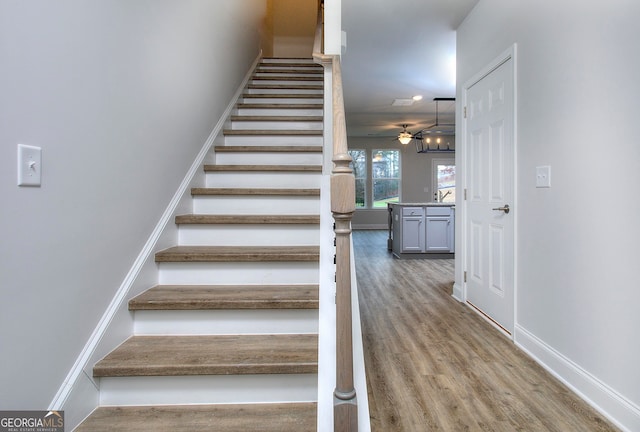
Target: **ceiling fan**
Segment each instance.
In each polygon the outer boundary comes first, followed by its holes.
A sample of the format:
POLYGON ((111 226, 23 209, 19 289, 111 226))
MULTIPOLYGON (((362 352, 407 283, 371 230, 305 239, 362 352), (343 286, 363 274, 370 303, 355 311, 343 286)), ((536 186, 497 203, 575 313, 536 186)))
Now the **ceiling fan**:
POLYGON ((433 99, 436 103, 436 120, 434 124, 426 128, 421 130, 415 134, 413 134, 407 130, 407 125, 402 125, 403 129, 399 134, 397 138, 402 144, 408 144, 412 139, 421 140, 432 132, 438 133, 443 131, 438 129, 454 127, 456 124, 439 124, 439 108, 438 103, 441 101, 455 101, 455 98, 435 98, 433 99))
POLYGON ((418 153, 437 152, 452 152, 456 150, 449 147, 449 144, 441 148, 441 139, 440 137, 443 132, 449 132, 443 129, 455 127, 455 124, 439 124, 439 117, 438 102, 443 101, 455 101, 455 98, 434 98, 436 105, 436 123, 414 134, 406 130, 408 125, 402 125, 403 129, 399 134, 397 138, 400 143, 405 145, 410 143, 414 138, 416 141, 416 150, 418 153), (438 137, 435 138, 436 148, 430 147, 431 141, 431 135, 432 131, 438 137))
POLYGON ((409 125, 403 124, 402 127, 403 127, 403 131, 399 133, 398 137, 397 138, 400 142, 402 144, 407 144, 414 138, 413 134, 407 131, 407 126, 409 125))

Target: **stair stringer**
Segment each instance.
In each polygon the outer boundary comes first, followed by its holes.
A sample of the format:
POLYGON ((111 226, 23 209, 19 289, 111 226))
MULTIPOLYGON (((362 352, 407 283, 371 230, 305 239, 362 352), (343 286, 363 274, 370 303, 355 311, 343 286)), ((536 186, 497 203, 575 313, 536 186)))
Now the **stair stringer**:
POLYGON ((222 135, 224 128, 229 125, 231 116, 235 111, 237 102, 245 90, 261 58, 261 53, 249 68, 243 80, 230 100, 225 110, 212 130, 145 244, 135 260, 97 325, 49 405, 48 410, 65 411, 65 424, 70 431, 99 406, 100 396, 99 386, 93 377, 92 368, 97 361, 129 337, 134 334, 134 324, 133 315, 128 309, 127 300, 157 283, 158 269, 154 259, 155 253, 176 243, 178 236, 178 228, 173 222, 176 216, 189 210, 192 205, 191 188, 205 183, 205 174, 202 170, 203 163, 211 159, 212 148, 222 135))

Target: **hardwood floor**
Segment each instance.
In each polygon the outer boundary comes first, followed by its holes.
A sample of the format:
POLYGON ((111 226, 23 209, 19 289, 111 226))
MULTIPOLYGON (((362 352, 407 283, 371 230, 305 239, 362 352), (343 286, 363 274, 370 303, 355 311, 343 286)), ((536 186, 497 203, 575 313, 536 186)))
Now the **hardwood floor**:
POLYGON ((387 231, 354 231, 353 238, 355 251, 369 396, 372 432, 406 431, 616 431, 615 427, 522 352, 510 341, 468 308, 451 297, 453 281, 453 260, 433 260, 429 259, 395 260, 386 249, 387 231))

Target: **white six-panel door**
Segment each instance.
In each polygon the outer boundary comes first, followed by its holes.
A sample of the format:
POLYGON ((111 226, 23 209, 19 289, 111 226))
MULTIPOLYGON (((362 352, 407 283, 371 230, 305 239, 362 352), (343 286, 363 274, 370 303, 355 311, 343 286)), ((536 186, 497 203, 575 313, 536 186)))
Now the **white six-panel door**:
POLYGON ((466 126, 466 164, 467 169, 466 266, 467 276, 466 301, 507 332, 512 334, 514 322, 514 128, 513 59, 510 58, 465 90, 467 111, 466 126))

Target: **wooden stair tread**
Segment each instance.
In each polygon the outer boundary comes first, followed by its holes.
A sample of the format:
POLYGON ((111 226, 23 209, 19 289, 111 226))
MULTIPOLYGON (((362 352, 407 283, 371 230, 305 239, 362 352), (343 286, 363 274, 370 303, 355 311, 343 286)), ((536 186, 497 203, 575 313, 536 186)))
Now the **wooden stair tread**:
MULTIPOLYGON (((301 84, 249 84, 246 88, 253 90, 324 90, 324 86, 320 85, 313 85, 309 84, 305 85, 301 84)), ((291 78, 283 77, 281 81, 286 81, 291 80, 291 78)))
POLYGON ((323 68, 307 68, 309 67, 301 68, 295 68, 291 67, 287 68, 275 68, 272 64, 267 67, 263 64, 256 68, 256 73, 263 73, 267 74, 274 73, 283 74, 323 74, 323 68))
POLYGON ((317 431, 317 404, 313 402, 300 403, 233 404, 205 405, 185 405, 98 407, 74 432, 147 432, 151 430, 157 432, 196 431, 216 431, 220 432, 231 431, 256 432, 298 432, 317 431))
POLYGON ((164 285, 155 286, 137 296, 129 301, 129 310, 202 310, 225 309, 318 309, 318 285, 308 284, 300 285, 218 285, 196 286, 164 285))
POLYGON ((264 61, 259 63, 259 67, 273 67, 301 69, 305 69, 322 71, 324 70, 322 66, 314 63, 298 62, 293 61, 289 62, 274 62, 264 61))
POLYGON ((224 129, 224 136, 323 136, 323 130, 254 130, 232 129, 224 129))
POLYGON ((176 224, 255 224, 311 224, 316 225, 320 223, 320 219, 319 215, 224 215, 202 214, 186 214, 176 216, 175 221, 176 224))
POLYGON ((293 152, 316 153, 321 153, 323 150, 322 146, 298 146, 292 145, 290 146, 215 146, 215 152, 267 152, 269 153, 274 152, 293 152))
POLYGON ((320 189, 306 188, 308 189, 293 189, 271 188, 192 188, 191 192, 192 196, 220 196, 224 195, 255 196, 320 196, 320 189))
POLYGON ((217 335, 195 336, 132 336, 96 364, 93 370, 94 377, 152 376, 256 374, 300 374, 317 372, 317 334, 294 334, 292 335, 217 335))
POLYGON ((281 262, 285 261, 306 262, 315 262, 319 261, 319 247, 315 246, 174 246, 156 253, 155 258, 155 262, 281 262))
POLYGON ((250 94, 246 93, 241 97, 245 99, 256 98, 260 99, 261 98, 287 99, 322 99, 325 97, 321 94, 303 94, 283 93, 285 94, 280 93, 276 94, 260 93, 254 93, 250 94))
POLYGON ((251 116, 233 115, 231 117, 231 121, 262 121, 285 122, 323 122, 323 116, 251 116))
POLYGON ((204 172, 224 172, 228 171, 237 172, 247 171, 256 172, 322 172, 322 165, 204 165, 204 172))
POLYGON ((315 82, 322 82, 325 78, 321 76, 290 76, 286 77, 274 76, 254 76, 250 78, 253 81, 292 81, 315 82))
POLYGON ((296 109, 300 110, 311 109, 323 109, 323 103, 303 104, 281 104, 273 103, 275 104, 245 103, 239 103, 235 106, 240 109, 296 109))

